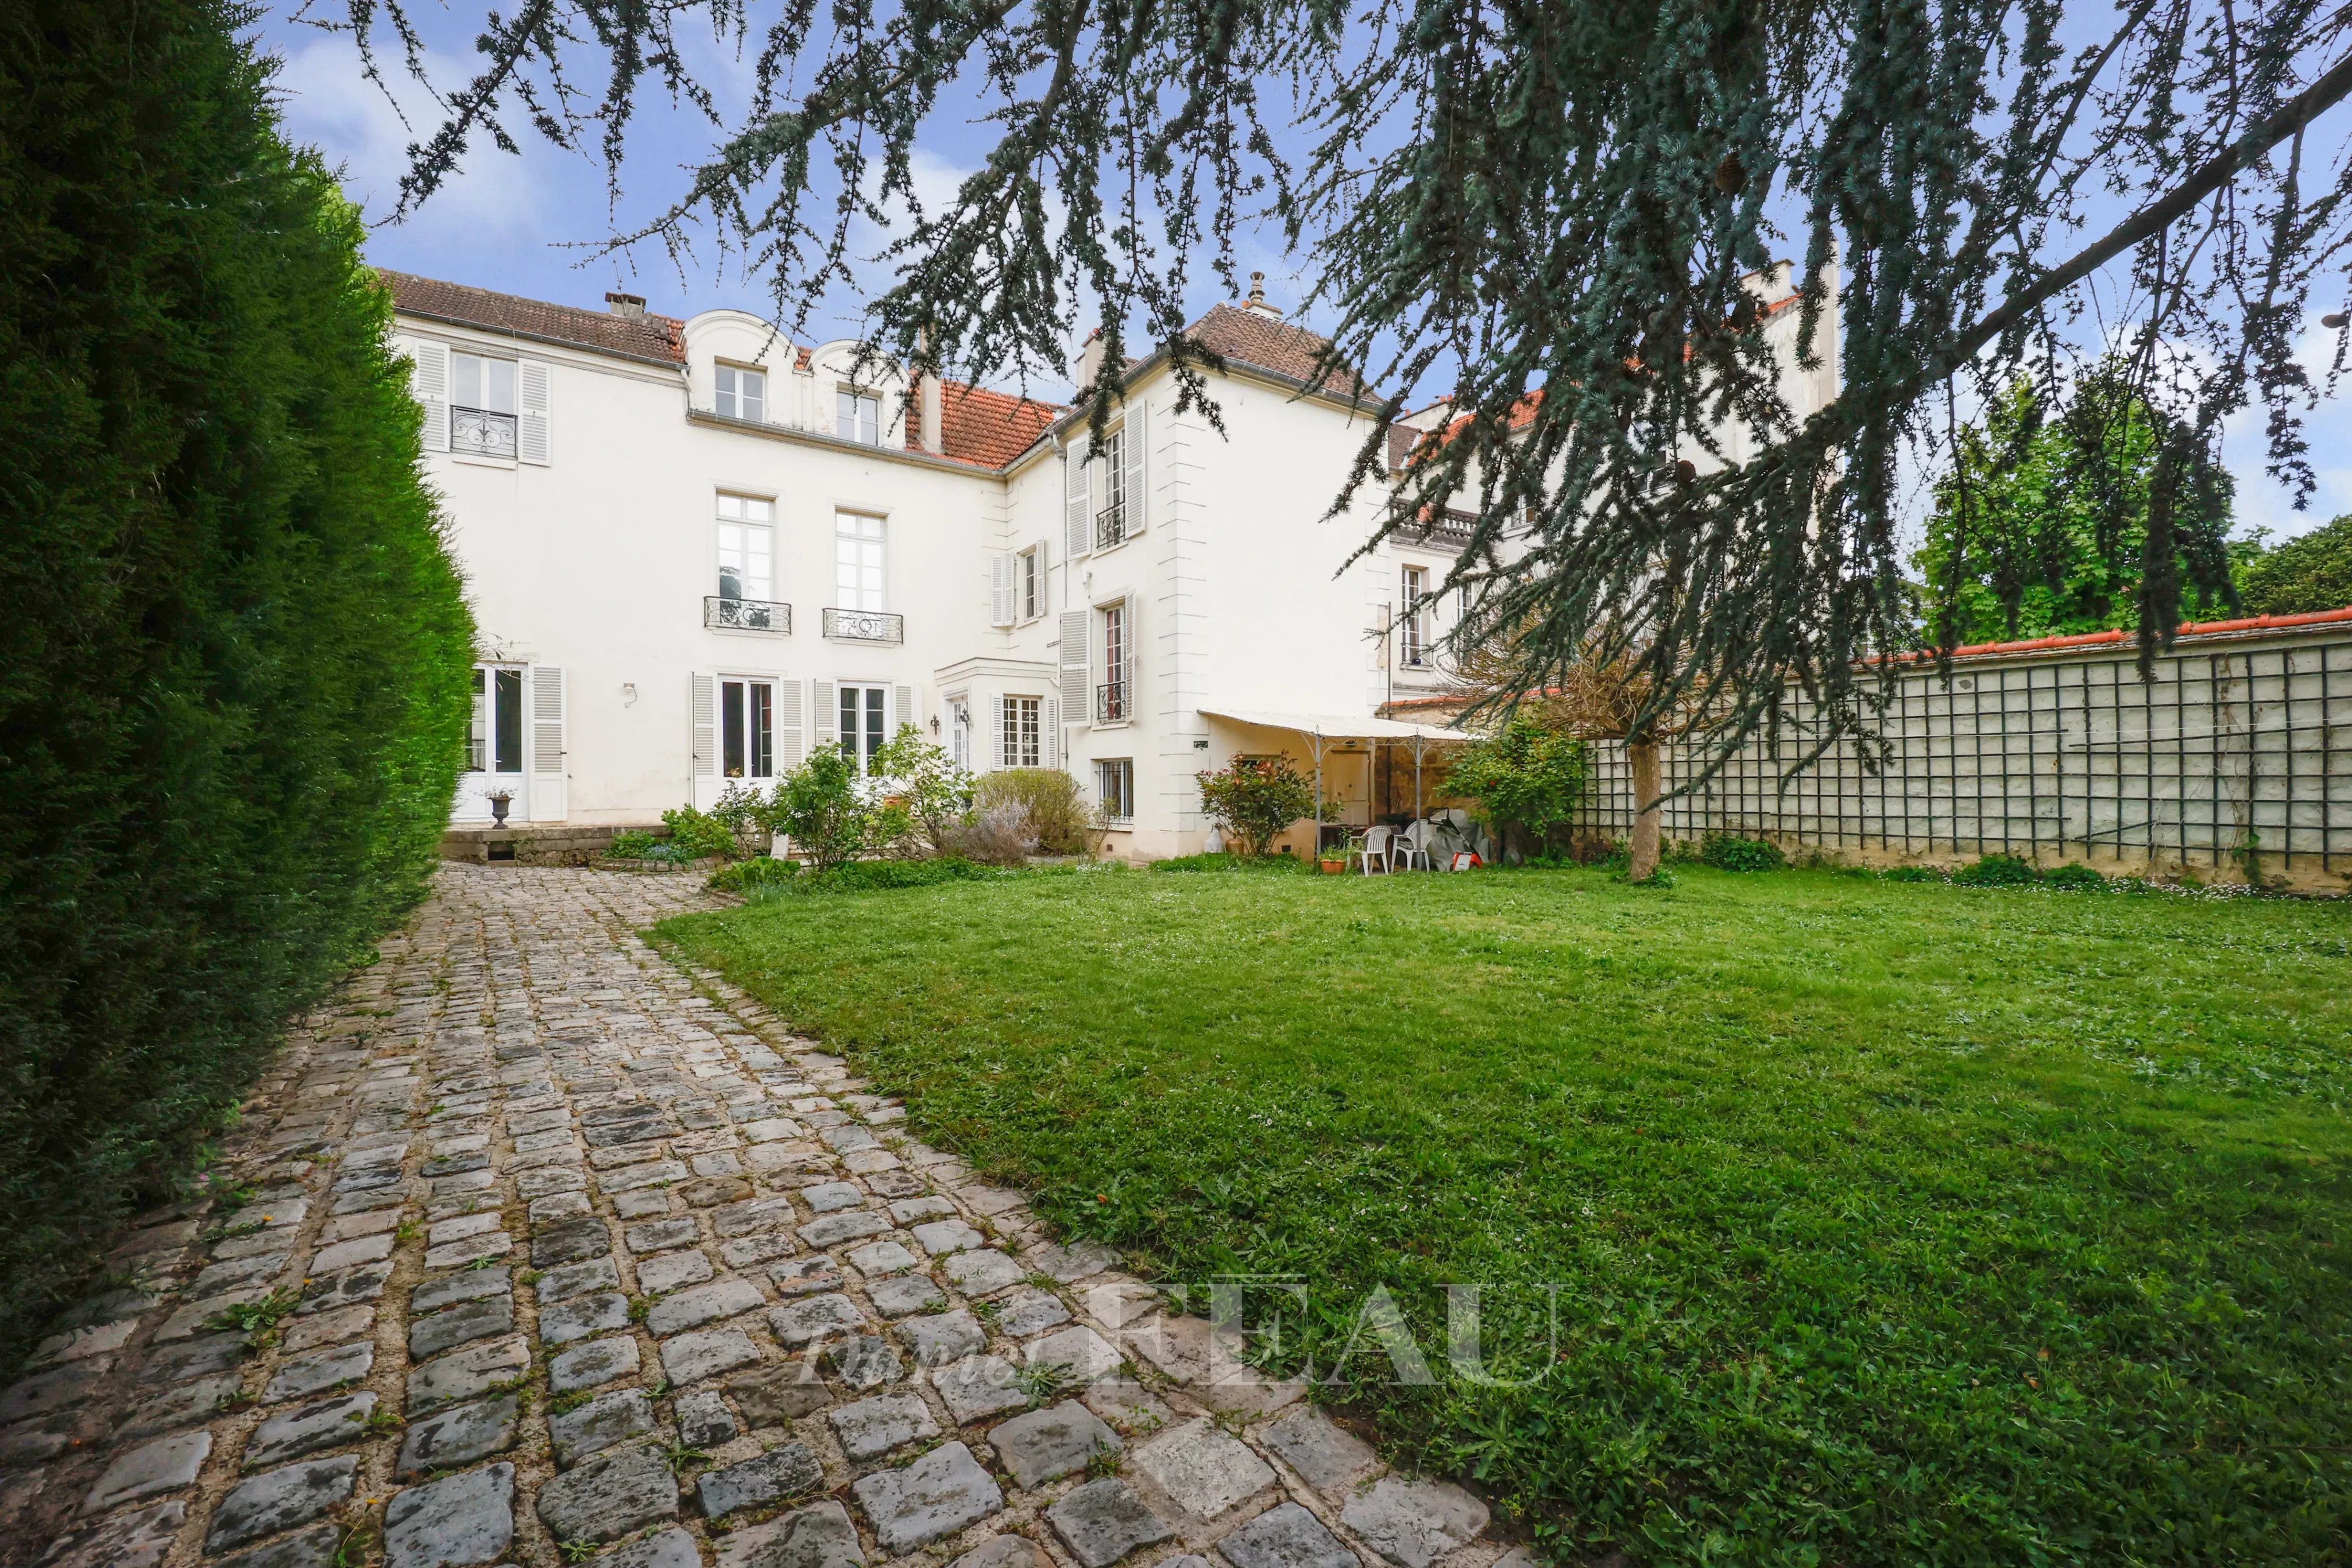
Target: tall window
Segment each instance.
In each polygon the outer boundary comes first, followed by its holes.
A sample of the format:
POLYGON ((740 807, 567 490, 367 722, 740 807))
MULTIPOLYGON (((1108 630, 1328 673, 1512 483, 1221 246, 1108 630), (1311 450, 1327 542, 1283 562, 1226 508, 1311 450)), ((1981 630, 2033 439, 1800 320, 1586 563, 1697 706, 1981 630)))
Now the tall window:
POLYGON ((1134 815, 1134 779, 1132 759, 1098 760, 1096 768, 1098 798, 1104 817, 1112 822, 1130 822, 1134 815))
POLYGON ((1402 618, 1400 628, 1401 664, 1407 667, 1417 668, 1424 666, 1427 641, 1427 621, 1428 575, 1426 570, 1419 566, 1406 565, 1402 570, 1402 618))
POLYGON ((881 427, 881 401, 879 397, 844 388, 837 392, 837 434, 840 437, 867 444, 879 444, 881 427))
POLYGON ((878 517, 846 512, 836 514, 836 609, 877 612, 884 610, 884 520, 878 517))
POLYGON ((516 361, 460 352, 452 354, 451 444, 453 451, 511 459, 517 455, 516 361))
POLYGON ((954 766, 960 769, 969 770, 971 765, 971 713, 968 702, 963 697, 950 698, 950 720, 951 757, 954 766))
POLYGON ((719 415, 764 423, 765 375, 762 371, 721 364, 715 368, 716 411, 719 415))
POLYGON ((1034 696, 1007 696, 1003 698, 1003 741, 1001 766, 1007 768, 1034 768, 1042 765, 1041 699, 1034 696))
POLYGON ((729 600, 769 601, 774 599, 772 526, 773 502, 761 498, 722 494, 718 498, 718 559, 719 596, 729 600))
POLYGON ((1105 680, 1097 691, 1096 723, 1118 723, 1130 718, 1128 660, 1130 650, 1125 601, 1105 606, 1099 611, 1105 680))
POLYGON ((1033 547, 1017 556, 1017 591, 1019 598, 1019 618, 1025 621, 1036 618, 1043 612, 1043 582, 1039 548, 1033 547))
POLYGON ((1100 498, 1097 512, 1095 549, 1103 550, 1122 542, 1125 536, 1125 434, 1123 428, 1109 434, 1096 456, 1103 465, 1100 498))
POLYGON ((522 670, 478 666, 474 672, 467 770, 520 774, 522 770, 522 670))
POLYGON ((765 779, 774 777, 773 737, 774 686, 770 681, 725 677, 720 684, 721 758, 723 777, 732 779, 765 779))
POLYGON ((886 741, 887 690, 884 686, 842 685, 838 690, 839 746, 861 772, 870 771, 875 755, 886 741))

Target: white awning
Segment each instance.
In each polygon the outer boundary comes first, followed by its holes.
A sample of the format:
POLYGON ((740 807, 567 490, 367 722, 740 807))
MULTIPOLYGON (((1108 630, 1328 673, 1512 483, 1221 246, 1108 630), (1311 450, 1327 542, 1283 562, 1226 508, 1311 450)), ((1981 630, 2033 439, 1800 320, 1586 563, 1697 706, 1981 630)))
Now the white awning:
POLYGON ((1362 716, 1318 715, 1248 710, 1202 710, 1202 716, 1256 727, 1289 730, 1321 739, 1422 740, 1425 742, 1468 742, 1480 738, 1460 730, 1362 716))

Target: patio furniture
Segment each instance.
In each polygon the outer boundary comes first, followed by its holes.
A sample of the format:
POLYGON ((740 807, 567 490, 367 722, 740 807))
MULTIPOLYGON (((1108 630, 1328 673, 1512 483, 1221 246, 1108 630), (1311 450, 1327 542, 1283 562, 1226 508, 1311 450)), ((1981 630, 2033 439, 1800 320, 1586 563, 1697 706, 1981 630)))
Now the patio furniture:
POLYGON ((1417 861, 1421 869, 1426 870, 1434 868, 1428 847, 1432 825, 1425 820, 1417 820, 1410 824, 1394 838, 1390 850, 1390 863, 1391 872, 1395 871, 1397 861, 1402 857, 1406 870, 1412 870, 1417 861))
POLYGON ((1360 867, 1366 875, 1370 874, 1374 861, 1378 859, 1383 872, 1392 873, 1394 868, 1391 862, 1391 850, 1394 830, 1385 826, 1373 826, 1366 829, 1358 854, 1360 867))

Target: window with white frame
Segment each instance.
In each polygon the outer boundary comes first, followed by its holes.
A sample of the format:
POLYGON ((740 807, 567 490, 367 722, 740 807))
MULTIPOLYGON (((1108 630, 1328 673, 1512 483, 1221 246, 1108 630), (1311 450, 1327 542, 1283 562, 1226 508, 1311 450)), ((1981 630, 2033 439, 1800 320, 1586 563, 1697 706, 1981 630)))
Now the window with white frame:
POLYGON ((509 460, 517 457, 517 365, 515 361, 459 352, 451 355, 450 443, 452 451, 509 460))
POLYGON ((1034 620, 1044 612, 1044 582, 1040 547, 1034 546, 1017 555, 1015 566, 1018 618, 1024 621, 1034 620))
POLYGON ((845 512, 836 514, 836 570, 835 608, 876 613, 884 611, 885 556, 885 522, 878 517, 845 512))
POLYGON ((1103 818, 1113 824, 1131 822, 1134 816, 1134 775, 1132 759, 1107 759, 1097 761, 1096 771, 1098 800, 1103 818))
POLYGON ((1399 631, 1400 664, 1408 668, 1425 667, 1428 639, 1428 571, 1423 567, 1405 564, 1402 569, 1402 616, 1399 631))
POLYGON ((1126 434, 1123 427, 1109 433, 1095 455, 1102 468, 1095 523, 1095 549, 1107 549, 1122 542, 1126 535, 1125 454, 1126 434))
POLYGON ((763 371, 720 363, 715 370, 716 411, 719 415, 758 423, 764 423, 766 377, 763 371))
POLYGON ((723 777, 731 779, 763 780, 774 778, 774 683, 767 680, 739 677, 721 677, 720 687, 721 761, 723 777))
POLYGON ((1097 689, 1095 722, 1100 724, 1122 723, 1131 718, 1131 696, 1129 677, 1130 637, 1127 601, 1119 601, 1097 609, 1104 682, 1097 689))
POLYGON ((474 671, 467 764, 467 771, 520 774, 522 770, 523 721, 523 670, 512 667, 476 666, 474 671))
POLYGON ((721 493, 719 497, 717 530, 719 591, 720 598, 731 601, 771 601, 774 599, 772 502, 763 498, 721 493))
POLYGON ((875 755, 887 740, 887 689, 880 685, 860 685, 843 684, 838 690, 839 746, 861 773, 870 771, 875 755))
POLYGON ((1007 695, 1002 698, 1003 737, 1000 766, 1006 768, 1034 768, 1042 765, 1042 699, 1035 696, 1007 695))
POLYGON ((879 396, 845 387, 836 392, 836 433, 841 438, 877 446, 881 438, 881 401, 879 396))
POLYGON ((952 695, 947 699, 950 723, 950 754, 953 764, 959 769, 969 771, 971 766, 971 709, 967 698, 961 695, 952 695))

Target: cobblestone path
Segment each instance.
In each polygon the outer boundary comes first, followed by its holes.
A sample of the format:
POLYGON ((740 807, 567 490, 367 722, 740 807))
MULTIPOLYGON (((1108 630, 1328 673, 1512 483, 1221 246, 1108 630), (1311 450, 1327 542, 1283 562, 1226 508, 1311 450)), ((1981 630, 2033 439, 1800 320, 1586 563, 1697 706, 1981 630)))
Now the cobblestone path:
POLYGON ((59 1568, 300 1568, 593 1563, 601 1568, 845 1568, 901 1559, 967 1568, 1490 1568, 1486 1507, 1460 1489, 1386 1473, 1368 1448, 1279 1386, 1214 1376, 1207 1323, 1177 1315, 1098 1249, 1054 1246, 1022 1200, 901 1133, 903 1112, 729 986, 677 970, 634 932, 706 899, 686 878, 453 865, 410 929, 291 1045, 228 1153, 226 1197, 148 1217, 120 1247, 114 1289, 70 1313, 24 1380, 0 1393, 0 1553, 59 1568))

